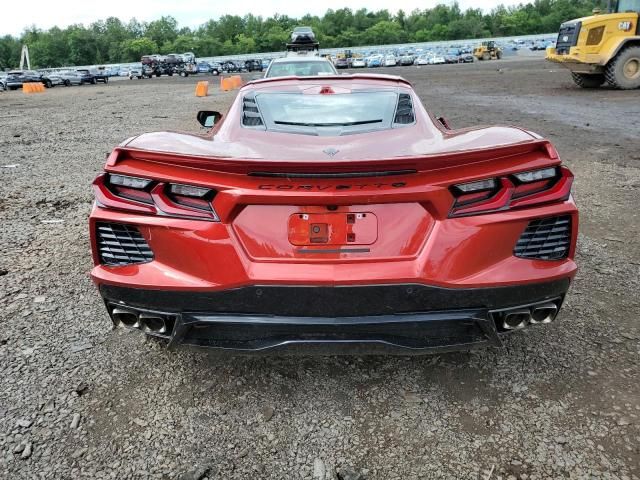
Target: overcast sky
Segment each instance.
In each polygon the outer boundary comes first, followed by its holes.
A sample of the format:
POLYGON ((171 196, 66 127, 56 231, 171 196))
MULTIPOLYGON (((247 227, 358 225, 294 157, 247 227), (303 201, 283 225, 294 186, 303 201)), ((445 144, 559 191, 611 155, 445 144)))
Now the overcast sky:
MULTIPOLYGON (((180 26, 197 26, 212 18, 216 19, 225 14, 243 15, 251 13, 265 17, 278 13, 294 17, 299 17, 307 13, 321 15, 329 8, 336 9, 348 7, 354 10, 363 7, 371 10, 388 9, 394 12, 401 8, 407 13, 417 8, 422 9, 432 7, 439 3, 451 4, 454 0, 351 0, 327 0, 312 2, 297 0, 114 0, 99 1, 87 0, 32 0, 24 4, 15 1, 7 0, 7 4, 2 7, 0 17, 0 36, 8 34, 16 35, 21 33, 25 27, 35 25, 39 28, 45 29, 55 26, 63 27, 77 22, 87 25, 96 20, 114 16, 126 21, 134 17, 142 21, 150 21, 165 15, 171 15, 177 19, 180 26)), ((499 4, 512 5, 520 3, 522 0, 491 1, 487 0, 458 0, 459 5, 464 9, 472 7, 489 10, 499 4)))

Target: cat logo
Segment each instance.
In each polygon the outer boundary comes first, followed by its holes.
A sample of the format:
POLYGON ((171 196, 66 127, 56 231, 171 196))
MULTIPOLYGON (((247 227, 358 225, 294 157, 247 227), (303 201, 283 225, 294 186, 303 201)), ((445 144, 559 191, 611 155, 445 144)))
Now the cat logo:
POLYGON ((630 21, 620 21, 618 27, 619 30, 627 32, 631 30, 633 26, 633 23, 630 21))

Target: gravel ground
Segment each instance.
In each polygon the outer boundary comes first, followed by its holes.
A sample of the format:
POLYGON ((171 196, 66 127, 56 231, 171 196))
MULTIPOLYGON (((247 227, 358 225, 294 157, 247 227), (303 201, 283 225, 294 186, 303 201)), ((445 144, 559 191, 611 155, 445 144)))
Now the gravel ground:
POLYGON ((0 91, 0 413, 0 478, 15 479, 254 479, 431 479, 640 478, 640 335, 639 310, 640 91, 582 90, 572 85, 568 73, 537 59, 419 68, 387 68, 383 72, 402 74, 413 82, 428 108, 458 128, 484 122, 522 125, 550 138, 576 175, 575 196, 581 209, 580 270, 558 322, 510 336, 504 349, 421 357, 220 357, 194 351, 169 351, 139 334, 112 329, 103 305, 87 274, 91 267, 87 219, 93 197, 89 186, 111 148, 129 135, 160 129, 198 130, 194 113, 200 108, 226 109, 235 94, 214 92, 204 100, 193 97, 195 77, 112 82, 108 85, 58 88, 36 95, 0 91))

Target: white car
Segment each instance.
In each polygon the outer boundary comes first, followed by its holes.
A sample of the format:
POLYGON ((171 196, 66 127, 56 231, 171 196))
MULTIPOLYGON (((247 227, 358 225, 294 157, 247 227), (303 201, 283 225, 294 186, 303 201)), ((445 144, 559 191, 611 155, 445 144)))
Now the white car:
POLYGON ((428 59, 430 65, 443 64, 447 63, 446 62, 445 58, 443 56, 439 55, 437 55, 430 57, 429 60, 428 59))
POLYGON ((384 66, 387 67, 396 66, 397 64, 395 56, 391 55, 387 55, 384 59, 384 66))
POLYGON ((269 78, 287 76, 307 76, 330 75, 338 75, 333 63, 324 58, 312 56, 302 56, 300 57, 286 57, 274 59, 270 64, 263 78, 269 78))
POLYGON ((367 66, 367 64, 364 58, 355 58, 352 60, 351 67, 354 68, 363 68, 367 66))
POLYGON ((142 79, 143 77, 143 71, 141 67, 132 67, 129 71, 128 79, 132 80, 133 78, 142 79))
POLYGON ((429 57, 426 55, 419 55, 414 61, 414 65, 429 65, 429 57))

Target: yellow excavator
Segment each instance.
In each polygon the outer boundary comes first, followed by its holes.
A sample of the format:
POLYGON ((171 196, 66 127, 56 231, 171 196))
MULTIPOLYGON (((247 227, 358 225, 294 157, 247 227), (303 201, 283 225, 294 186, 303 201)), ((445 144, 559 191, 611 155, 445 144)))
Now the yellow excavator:
POLYGON ((609 2, 606 14, 594 9, 594 15, 566 22, 561 25, 555 48, 547 48, 546 59, 559 64, 569 69, 576 84, 584 88, 598 88, 606 82, 615 88, 624 89, 640 88, 640 0, 618 0, 613 3, 609 2))
POLYGON ((474 49, 474 56, 479 60, 498 60, 502 58, 502 50, 496 45, 494 41, 486 41, 481 44, 474 49))

